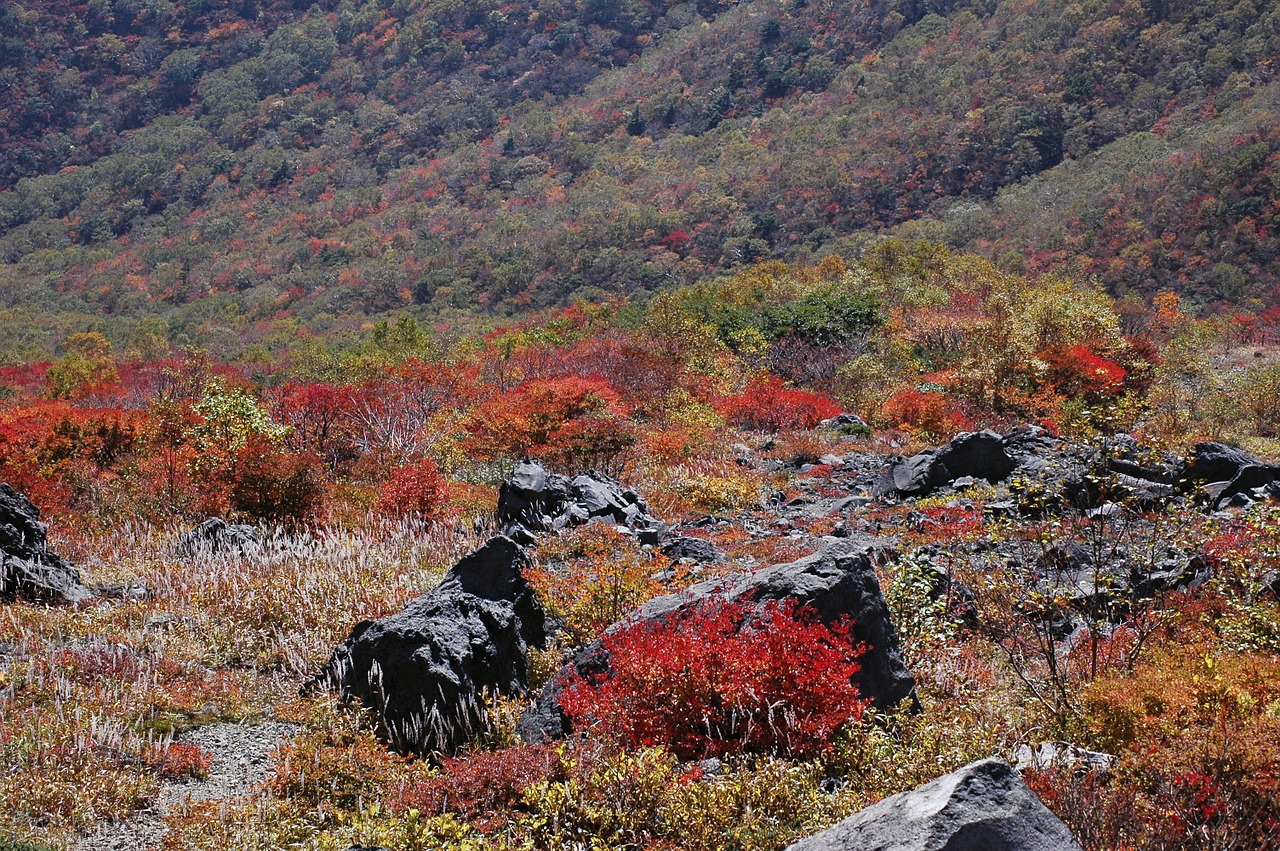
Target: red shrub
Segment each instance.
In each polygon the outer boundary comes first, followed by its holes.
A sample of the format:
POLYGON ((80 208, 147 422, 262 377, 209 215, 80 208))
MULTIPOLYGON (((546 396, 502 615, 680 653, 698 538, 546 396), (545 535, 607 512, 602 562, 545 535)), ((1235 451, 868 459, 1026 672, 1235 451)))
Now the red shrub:
POLYGON ((400 467, 392 475, 380 488, 376 508, 380 513, 397 516, 416 514, 427 520, 436 520, 443 516, 448 507, 450 492, 448 481, 433 461, 426 459, 400 467))
POLYGON ((788 387, 779 377, 768 375, 752 379, 742 391, 721 401, 717 409, 731 424, 762 431, 775 432, 790 429, 803 429, 812 428, 822 421, 840 413, 840 406, 824 394, 788 387))
POLYGON ((1123 389, 1127 372, 1120 364, 1094 353, 1088 346, 1079 344, 1069 347, 1055 347, 1040 353, 1039 358, 1047 364, 1046 383, 1058 392, 1068 397, 1083 396, 1095 397, 1114 394, 1123 389))
POLYGON ((313 456, 286 451, 266 437, 252 435, 238 452, 230 469, 219 474, 225 481, 227 501, 232 509, 249 517, 275 521, 301 519, 313 514, 319 509, 324 497, 325 485, 319 462, 313 456))
POLYGON ((634 427, 616 389, 603 379, 571 377, 526 382, 510 392, 486 401, 473 410, 466 426, 471 435, 468 448, 486 457, 511 458, 527 455, 545 457, 554 464, 566 467, 590 466, 607 460, 634 442, 634 427))
POLYGON ((165 779, 180 780, 191 778, 203 778, 207 776, 212 763, 212 756, 198 745, 187 743, 174 742, 167 744, 149 744, 144 750, 142 756, 143 761, 165 779))
POLYGON ((393 795, 390 805, 393 810, 403 812, 412 809, 431 815, 454 811, 468 820, 489 817, 519 805, 524 791, 536 783, 565 779, 566 768, 556 747, 551 745, 523 745, 490 752, 482 752, 444 760, 441 772, 425 782, 407 786, 393 795))
POLYGON ((566 713, 577 722, 595 722, 597 729, 628 747, 663 745, 684 760, 740 752, 777 752, 806 758, 830 748, 833 733, 844 723, 858 721, 869 702, 862 699, 852 679, 861 667, 856 660, 863 649, 852 640, 848 622, 825 626, 811 610, 799 609, 790 601, 782 604, 772 602, 757 611, 742 603, 704 604, 672 615, 661 621, 635 625, 602 638, 610 659, 611 673, 592 679, 578 679, 560 697, 566 713))

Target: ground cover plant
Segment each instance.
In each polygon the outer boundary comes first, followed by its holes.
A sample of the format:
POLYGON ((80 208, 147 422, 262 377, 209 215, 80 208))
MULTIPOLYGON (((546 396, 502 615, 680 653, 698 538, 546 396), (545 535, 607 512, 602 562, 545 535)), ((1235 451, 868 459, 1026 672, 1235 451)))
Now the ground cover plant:
POLYGON ((59 359, 0 371, 0 476, 40 506, 53 549, 75 563, 97 596, 85 606, 55 607, 5 599, 0 619, 0 844, 85 848, 120 830, 138 847, 203 848, 712 848, 777 849, 870 803, 983 757, 1058 740, 1115 757, 1109 768, 1045 764, 1024 774, 1087 848, 1277 848, 1280 717, 1280 509, 1264 490, 1196 479, 1165 453, 1189 457, 1210 437, 1235 443, 1264 474, 1280 447, 1267 391, 1280 356, 1251 323, 1190 315, 1172 295, 1146 306, 1110 298, 1084 279, 1017 273, 931 245, 888 242, 856 261, 763 265, 644 301, 584 305, 472 335, 425 328, 407 316, 352 334, 302 340, 287 352, 230 362, 176 343, 127 351, 95 339, 69 339, 59 359), (579 733, 554 743, 524 743, 515 729, 531 695, 486 695, 489 725, 457 754, 393 753, 366 709, 298 690, 358 622, 395 613, 496 532, 502 482, 526 454, 570 476, 593 466, 635 489, 683 547, 667 552, 616 520, 539 533, 527 578, 562 629, 528 660, 534 690, 597 639, 618 659, 613 678, 582 678, 564 698, 579 733), (795 560, 824 542, 870 538, 880 585, 917 686, 918 707, 873 711, 850 681, 865 658, 841 622, 819 623, 794 608, 711 607, 665 625, 625 629, 625 617, 653 597, 745 569, 795 560), (998 480, 954 475, 932 493, 906 493, 883 478, 891 459, 948 442, 956 429, 990 426, 1043 462, 998 480), (261 731, 275 725, 256 779, 211 797, 227 753, 209 731, 261 731), (181 537, 212 512, 257 531, 246 545, 181 547, 181 537))

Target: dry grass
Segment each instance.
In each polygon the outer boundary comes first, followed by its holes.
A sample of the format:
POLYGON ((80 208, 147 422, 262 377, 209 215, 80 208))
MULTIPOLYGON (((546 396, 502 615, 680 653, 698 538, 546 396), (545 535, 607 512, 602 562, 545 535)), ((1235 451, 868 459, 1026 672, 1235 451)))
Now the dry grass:
POLYGON ((436 584, 446 569, 484 538, 469 526, 396 522, 369 516, 357 528, 336 526, 295 533, 268 529, 261 547, 244 555, 205 553, 190 557, 177 555, 172 544, 183 530, 135 523, 108 531, 68 535, 66 529, 54 528, 51 545, 80 564, 86 582, 145 588, 145 598, 105 601, 78 609, 52 609, 19 603, 0 609, 0 802, 0 830, 57 844, 103 819, 119 819, 155 800, 163 766, 144 758, 185 729, 208 721, 273 717, 293 699, 302 680, 317 669, 357 621, 395 612, 409 599, 436 584))

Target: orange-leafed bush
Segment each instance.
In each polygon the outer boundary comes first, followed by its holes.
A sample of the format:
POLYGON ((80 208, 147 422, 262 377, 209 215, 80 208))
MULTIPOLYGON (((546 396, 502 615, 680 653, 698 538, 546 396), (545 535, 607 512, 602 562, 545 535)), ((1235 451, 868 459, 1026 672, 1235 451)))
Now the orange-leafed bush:
POLYGON ((578 644, 587 643, 632 610, 665 590, 663 583, 654 578, 656 568, 651 558, 643 553, 633 537, 621 535, 608 526, 598 525, 577 529, 539 549, 536 566, 527 572, 527 577, 551 612, 562 621, 571 640, 578 644))
POLYGON ((825 394, 788 387, 778 376, 766 375, 752 379, 739 393, 721 400, 717 407, 718 412, 732 424, 757 430, 775 432, 783 430, 812 428, 822 421, 840 413, 840 406, 825 394))
POLYGON ((165 779, 180 780, 191 778, 201 779, 207 776, 212 763, 212 756, 198 745, 180 742, 173 742, 165 744, 153 743, 144 748, 142 760, 165 779))
POLYGON ((503 458, 538 456, 557 466, 578 467, 602 464, 634 442, 634 428, 627 409, 616 390, 605 380, 571 376, 526 382, 510 392, 485 401, 473 409, 466 423, 468 449, 484 457, 503 458))
POLYGON ((969 429, 973 422, 964 415, 953 398, 944 393, 935 391, 923 391, 913 388, 904 388, 893 395, 882 408, 881 417, 888 424, 917 434, 924 433, 939 436, 969 429))
POLYGON ((597 730, 629 747, 663 746, 685 759, 745 752, 771 752, 806 758, 829 750, 838 727, 860 720, 867 705, 853 682, 862 648, 851 638, 849 623, 822 624, 814 613, 788 603, 770 602, 757 611, 746 604, 721 602, 694 606, 656 622, 641 622, 602 638, 611 666, 606 675, 575 680, 560 698, 566 713, 579 724, 594 724, 597 730))
POLYGON ((428 520, 440 519, 448 509, 450 496, 450 485, 435 463, 428 458, 399 467, 380 488, 376 508, 380 513, 395 516, 417 515, 428 520))

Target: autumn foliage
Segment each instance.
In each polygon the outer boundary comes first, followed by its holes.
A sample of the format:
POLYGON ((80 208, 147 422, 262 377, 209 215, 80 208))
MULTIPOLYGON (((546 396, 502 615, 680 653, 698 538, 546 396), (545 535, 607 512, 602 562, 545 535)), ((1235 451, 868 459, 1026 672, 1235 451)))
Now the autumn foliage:
POLYGON ((541 457, 561 466, 587 466, 615 455, 634 441, 633 428, 627 417, 628 411, 618 392, 604 379, 570 377, 527 381, 508 393, 493 398, 476 406, 467 421, 468 448, 484 457, 512 459, 524 456, 541 457))
POLYGON ((379 489, 376 507, 381 513, 394 516, 414 515, 429 520, 439 519, 447 509, 450 492, 449 483, 435 462, 429 459, 425 459, 398 467, 379 489))
POLYGON ((686 759, 750 752, 783 753, 800 757, 819 754, 831 746, 833 733, 844 724, 859 721, 867 705, 853 682, 862 648, 851 639, 849 623, 822 624, 814 613, 789 602, 766 604, 758 609, 742 603, 718 602, 689 607, 660 620, 626 626, 601 638, 610 662, 609 674, 577 680, 561 697, 562 706, 576 722, 591 725, 629 747, 661 745, 686 759))
POLYGON ((783 430, 812 428, 823 420, 840 413, 840 406, 828 396, 817 392, 789 387, 777 376, 765 375, 754 378, 739 392, 722 400, 717 407, 721 414, 732 424, 761 431, 777 432, 783 430))

